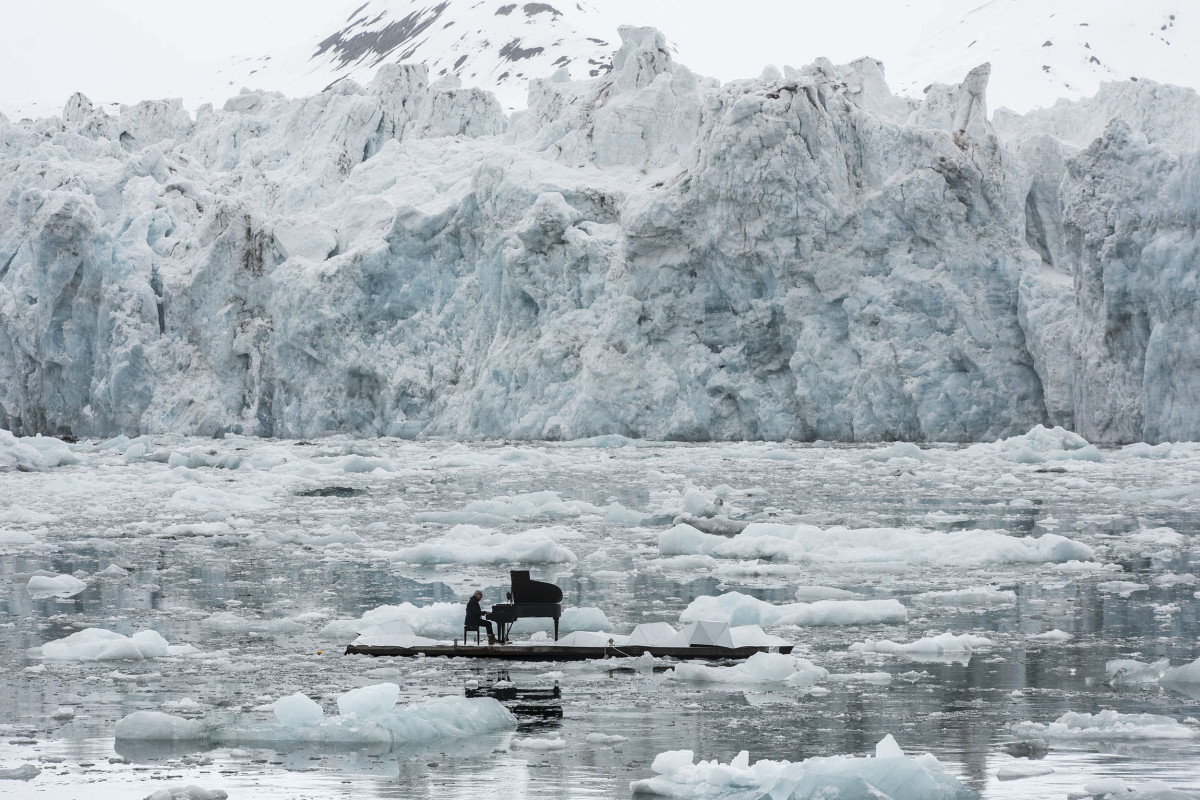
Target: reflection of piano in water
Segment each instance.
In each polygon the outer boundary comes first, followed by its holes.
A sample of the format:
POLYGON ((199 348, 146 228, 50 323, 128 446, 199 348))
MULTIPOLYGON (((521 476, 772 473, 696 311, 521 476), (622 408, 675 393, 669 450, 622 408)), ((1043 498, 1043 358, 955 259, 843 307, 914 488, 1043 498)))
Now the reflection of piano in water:
POLYGON ((561 689, 556 680, 552 687, 542 688, 521 688, 510 682, 507 669, 487 677, 492 685, 480 687, 469 687, 465 689, 465 695, 470 698, 491 697, 502 703, 512 713, 518 718, 518 730, 524 732, 529 730, 558 726, 563 715, 561 700, 561 689))
POLYGON ((510 572, 511 590, 507 594, 508 603, 494 605, 486 617, 497 624, 497 640, 507 643, 512 624, 517 620, 523 618, 554 618, 554 640, 558 641, 559 621, 561 614, 562 589, 554 584, 530 579, 528 570, 514 570, 510 572))

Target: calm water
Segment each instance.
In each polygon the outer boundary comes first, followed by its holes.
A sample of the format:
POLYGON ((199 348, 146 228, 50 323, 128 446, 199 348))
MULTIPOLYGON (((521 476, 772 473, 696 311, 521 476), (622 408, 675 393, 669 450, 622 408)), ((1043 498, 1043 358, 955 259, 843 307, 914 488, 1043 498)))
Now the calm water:
POLYGON ((0 795, 130 797, 182 783, 283 797, 629 797, 629 781, 647 777, 656 753, 689 748, 700 758, 727 761, 745 748, 754 760, 869 753, 890 732, 909 753, 932 752, 968 786, 988 798, 1064 797, 1096 778, 1157 779, 1200 794, 1200 742, 1052 743, 1043 758, 1055 774, 1001 783, 995 772, 1025 752, 1008 726, 1017 721, 1051 722, 1066 711, 1152 712, 1183 720, 1200 717, 1200 700, 1160 689, 1115 690, 1104 683, 1106 661, 1119 657, 1186 663, 1200 655, 1197 585, 1156 586, 1161 574, 1196 575, 1200 455, 1180 447, 1171 460, 1124 459, 1109 451, 1104 461, 1025 465, 969 450, 936 447, 927 461, 874 459, 884 448, 719 445, 589 449, 324 441, 312 444, 160 439, 150 453, 207 450, 261 461, 254 469, 175 468, 156 462, 125 463, 118 452, 80 445, 84 464, 37 472, 0 472, 0 514, 15 508, 51 514, 54 522, 0 522, 0 529, 35 532, 39 544, 0 547, 0 768, 35 762, 44 772, 30 783, 0 784, 0 795), (656 537, 671 521, 624 528, 598 516, 511 520, 492 525, 508 534, 544 525, 567 529, 574 565, 532 565, 535 577, 563 586, 566 605, 601 607, 619 632, 643 621, 677 621, 693 598, 734 589, 776 603, 792 602, 797 584, 818 584, 900 599, 910 610, 907 625, 774 629, 797 644, 796 653, 851 679, 823 682, 820 694, 780 687, 682 683, 661 672, 639 672, 599 663, 494 666, 475 661, 375 659, 339 655, 346 642, 320 633, 325 623, 386 604, 458 602, 477 584, 494 603, 506 588, 509 565, 416 567, 392 563, 390 550, 443 535, 451 525, 415 521, 422 511, 455 511, 472 501, 543 490, 602 506, 614 502, 652 515, 671 505, 686 485, 732 488, 734 517, 833 526, 1003 531, 1016 537, 1056 532, 1096 547, 1100 561, 1123 570, 1077 572, 1040 564, 975 568, 811 562, 794 564, 780 575, 737 579, 659 569, 656 537), (113 743, 115 721, 135 710, 166 710, 212 721, 267 721, 262 705, 300 689, 331 709, 333 698, 352 687, 383 681, 400 683, 405 698, 464 693, 470 680, 488 686, 503 677, 539 699, 509 701, 522 724, 517 732, 408 748, 195 749, 186 745, 113 743), (205 656, 129 662, 43 662, 39 646, 88 626, 123 632, 154 628, 174 644, 193 644, 205 656), (847 651, 866 638, 906 641, 946 630, 987 635, 996 646, 963 661, 926 663, 847 651), (918 593, 988 584, 1016 592, 1016 605, 977 612, 930 606, 911 599, 918 593), (32 600, 24 586, 37 570, 83 574, 88 589, 69 599, 32 600), (272 509, 226 509, 181 503, 179 491, 196 486, 267 498, 272 509), (1187 538, 1180 546, 1148 548, 1128 545, 1130 532, 1167 525, 1187 538), (306 544, 303 535, 344 528, 362 539, 348 544, 306 544), (388 465, 390 471, 346 472, 338 460, 353 452, 388 465), (527 736, 565 739, 565 750, 535 752, 511 745, 527 736), (245 630, 220 631, 205 621, 219 611, 254 620, 245 630), (1124 598, 1097 586, 1115 578, 1151 586, 1124 598), (1074 635, 1066 644, 1037 644, 1028 635, 1057 628, 1074 635), (312 469, 282 472, 267 455, 280 453, 312 469), (589 745, 584 738, 594 732, 628 737, 616 746, 589 745), (302 492, 331 487, 358 490, 351 496, 305 496, 302 492), (131 571, 121 579, 95 575, 113 563, 131 571), (890 683, 862 681, 870 672, 891 673, 890 683), (61 705, 74 708, 73 719, 52 718, 61 705))

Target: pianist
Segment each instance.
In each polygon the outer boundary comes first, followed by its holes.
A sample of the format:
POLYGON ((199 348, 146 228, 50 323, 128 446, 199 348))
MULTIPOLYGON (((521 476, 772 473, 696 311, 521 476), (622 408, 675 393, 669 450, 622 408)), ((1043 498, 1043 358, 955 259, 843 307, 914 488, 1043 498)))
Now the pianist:
POLYGON ((466 606, 465 630, 472 630, 477 632, 479 627, 486 627, 488 644, 493 646, 496 642, 492 623, 485 618, 480 606, 480 601, 483 596, 482 591, 476 589, 466 606))

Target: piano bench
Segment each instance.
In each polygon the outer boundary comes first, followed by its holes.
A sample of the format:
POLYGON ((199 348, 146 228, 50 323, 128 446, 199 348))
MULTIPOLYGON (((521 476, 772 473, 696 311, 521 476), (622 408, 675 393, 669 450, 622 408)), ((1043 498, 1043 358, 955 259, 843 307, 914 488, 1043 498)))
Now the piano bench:
MULTIPOLYGON (((468 635, 472 630, 472 626, 464 626, 464 634, 463 641, 464 645, 467 644, 468 638, 467 640, 468 635)), ((480 644, 480 637, 479 628, 477 625, 474 629, 476 644, 480 644)))

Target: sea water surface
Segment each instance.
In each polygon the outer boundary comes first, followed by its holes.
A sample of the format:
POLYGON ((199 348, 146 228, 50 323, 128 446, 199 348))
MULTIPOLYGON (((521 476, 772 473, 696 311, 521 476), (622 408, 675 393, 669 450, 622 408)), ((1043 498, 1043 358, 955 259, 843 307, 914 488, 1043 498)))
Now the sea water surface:
POLYGON ((1196 534, 1200 521, 1200 447, 1189 445, 1060 451, 1037 439, 1006 446, 833 446, 789 444, 653 444, 616 438, 556 444, 316 440, 312 442, 148 437, 144 456, 126 440, 76 443, 77 464, 0 473, 0 770, 33 763, 42 772, 30 781, 0 781, 0 795, 18 797, 139 797, 183 783, 224 790, 232 797, 627 797, 661 751, 689 749, 698 759, 728 761, 745 749, 753 760, 867 754, 888 733, 910 754, 931 752, 969 788, 985 798, 1067 797, 1102 778, 1118 778, 1133 786, 1155 779, 1200 797, 1200 689, 1108 685, 1105 664, 1118 658, 1183 665, 1200 656, 1196 534), (478 586, 488 604, 501 601, 512 567, 564 588, 564 606, 600 608, 617 634, 650 620, 674 624, 694 598, 736 591, 777 604, 792 603, 798 586, 832 587, 905 604, 906 624, 768 628, 836 677, 809 688, 675 680, 666 661, 646 670, 625 662, 523 663, 343 656, 348 637, 329 625, 386 605, 460 603, 478 586), (515 685, 495 694, 518 716, 518 730, 412 746, 208 746, 197 743, 113 741, 116 722, 135 710, 157 710, 227 726, 270 722, 272 700, 300 690, 332 712, 338 694, 384 680, 402 686, 401 703, 515 685), (711 558, 681 565, 659 551, 658 536, 695 511, 736 521, 815 525, 823 531, 868 528, 1034 537, 1052 533, 1091 547, 1095 559, 1085 563, 938 563, 911 552, 792 554, 787 559, 711 558), (558 563, 460 563, 405 563, 395 553, 452 534, 459 523, 514 535, 540 529, 572 557, 558 563), (1168 716, 1192 733, 1180 739, 1065 740, 1018 735, 1013 725, 1103 709, 1168 716), (150 628, 194 653, 134 661, 60 661, 43 658, 41 645, 92 626, 127 634, 150 628), (986 636, 992 646, 927 661, 851 651, 867 639, 905 642, 945 632, 986 636), (27 584, 37 574, 77 575, 87 587, 70 597, 34 597, 27 584), (1012 601, 975 606, 943 602, 928 593, 976 587, 1012 593, 1012 601), (1000 769, 1034 760, 1054 772, 1018 780, 999 780, 1000 769), (556 750, 522 747, 527 740, 562 740, 556 750), (1054 629, 1071 635, 1065 642, 1032 638, 1054 629), (610 745, 586 741, 595 733, 625 738, 610 745))

